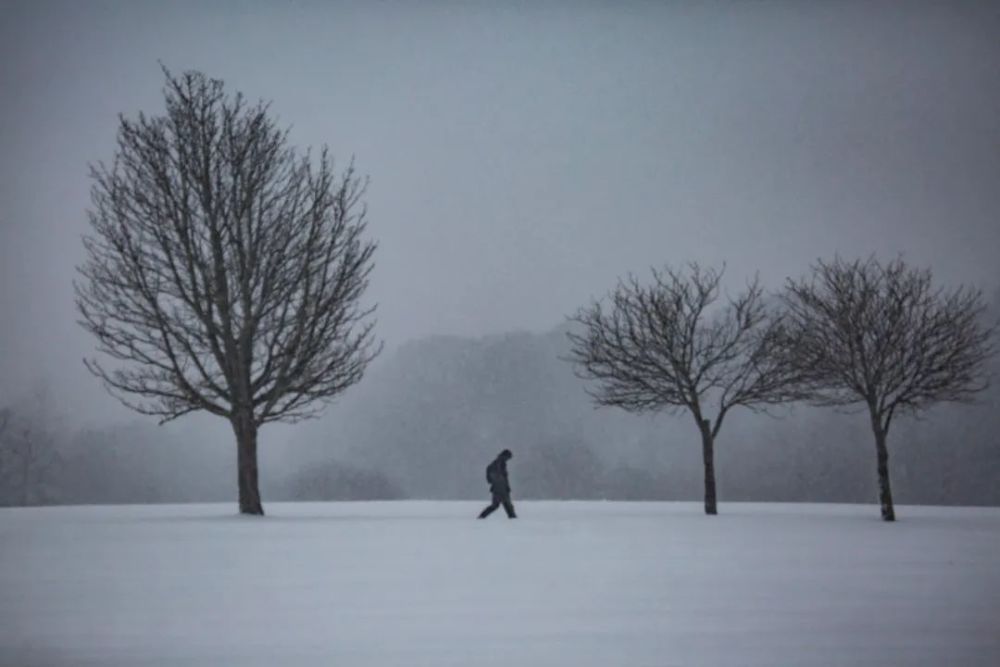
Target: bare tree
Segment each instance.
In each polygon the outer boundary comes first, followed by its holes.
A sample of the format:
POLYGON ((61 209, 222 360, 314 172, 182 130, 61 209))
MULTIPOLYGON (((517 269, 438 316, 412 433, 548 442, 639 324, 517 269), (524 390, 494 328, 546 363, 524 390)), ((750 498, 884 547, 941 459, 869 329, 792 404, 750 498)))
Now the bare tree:
POLYGON ((241 94, 227 95, 221 82, 194 71, 176 77, 166 70, 165 115, 120 118, 114 162, 92 167, 91 234, 83 240, 88 255, 75 290, 82 326, 97 338, 100 352, 115 363, 111 369, 92 359, 86 365, 124 405, 165 422, 194 411, 206 411, 230 420, 237 441, 239 504, 241 513, 262 514, 257 473, 257 431, 265 423, 296 420, 315 415, 324 404, 361 379, 365 368, 382 347, 373 341, 372 311, 359 305, 372 267, 375 243, 362 238, 366 227, 363 197, 367 181, 356 176, 352 165, 338 177, 325 148, 317 156, 297 154, 264 103, 248 104, 241 94))
POLYGON ((51 501, 53 495, 52 476, 62 461, 58 449, 58 438, 53 416, 50 410, 49 393, 42 387, 19 401, 16 406, 0 409, 0 504, 7 504, 25 506, 40 504, 51 501))
POLYGON ((756 411, 794 398, 795 378, 781 351, 781 319, 768 307, 756 277, 736 298, 728 298, 722 309, 710 313, 719 296, 722 272, 692 264, 686 273, 669 269, 654 271, 652 285, 642 285, 633 275, 621 281, 609 297, 609 306, 597 300, 570 319, 582 328, 568 334, 571 344, 570 360, 576 364, 578 376, 598 382, 591 395, 599 406, 614 406, 633 412, 686 410, 692 415, 701 435, 705 483, 705 512, 713 516, 717 512, 713 446, 728 412, 739 405, 756 411))
POLYGON ((12 479, 12 472, 15 468, 15 443, 11 427, 13 420, 13 410, 9 407, 2 407, 0 411, 0 505, 13 504, 13 499, 16 493, 12 479))
POLYGON ((992 340, 994 328, 983 324, 985 305, 980 291, 962 287, 949 291, 933 286, 931 271, 913 268, 899 258, 884 264, 873 257, 866 260, 845 261, 839 258, 815 263, 811 277, 788 282, 785 294, 794 361, 803 375, 808 396, 814 404, 824 406, 847 406, 860 404, 867 407, 876 445, 879 492, 882 518, 888 522, 895 519, 888 467, 887 435, 895 415, 920 412, 937 402, 967 401, 987 386, 987 361, 994 352, 992 340))

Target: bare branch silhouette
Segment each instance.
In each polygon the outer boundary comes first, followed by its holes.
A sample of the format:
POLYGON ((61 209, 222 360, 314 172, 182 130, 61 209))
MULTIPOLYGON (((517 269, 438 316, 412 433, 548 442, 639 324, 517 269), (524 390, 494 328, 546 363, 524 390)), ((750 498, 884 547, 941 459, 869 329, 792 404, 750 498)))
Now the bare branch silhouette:
POLYGON ((631 275, 621 281, 605 302, 596 301, 570 318, 581 330, 567 334, 571 343, 570 358, 581 378, 595 382, 588 391, 598 405, 619 407, 631 412, 687 410, 693 417, 702 436, 705 477, 705 510, 715 515, 714 443, 727 413, 737 406, 759 411, 797 397, 796 376, 783 351, 784 339, 781 315, 768 306, 758 280, 754 278, 738 296, 727 299, 720 309, 712 310, 719 298, 722 272, 690 264, 686 273, 669 268, 652 271, 653 283, 647 286, 631 275))
POLYGON ((367 365, 382 348, 373 341, 373 309, 361 306, 377 244, 365 239, 365 179, 357 177, 352 164, 338 177, 326 147, 316 156, 298 154, 275 123, 265 103, 249 104, 241 94, 227 95, 221 82, 194 71, 176 77, 164 68, 166 113, 160 116, 120 117, 114 162, 92 166, 91 234, 84 238, 87 257, 74 288, 82 326, 98 339, 98 350, 112 365, 89 359, 85 364, 115 397, 134 410, 167 421, 198 410, 230 419, 238 442, 240 507, 244 513, 262 513, 257 485, 256 443, 258 427, 269 422, 292 421, 315 415, 329 401, 360 380, 367 365))
POLYGON ((888 469, 887 435, 894 416, 905 413, 915 414, 941 401, 967 402, 987 386, 987 360, 994 354, 994 327, 982 324, 986 306, 980 291, 965 287, 949 290, 933 286, 931 271, 910 267, 900 258, 883 264, 873 257, 866 260, 847 261, 840 258, 815 263, 811 277, 789 282, 783 298, 788 310, 789 331, 794 359, 805 381, 803 386, 812 404, 827 406, 866 405, 876 442, 881 511, 885 521, 895 520, 888 469))

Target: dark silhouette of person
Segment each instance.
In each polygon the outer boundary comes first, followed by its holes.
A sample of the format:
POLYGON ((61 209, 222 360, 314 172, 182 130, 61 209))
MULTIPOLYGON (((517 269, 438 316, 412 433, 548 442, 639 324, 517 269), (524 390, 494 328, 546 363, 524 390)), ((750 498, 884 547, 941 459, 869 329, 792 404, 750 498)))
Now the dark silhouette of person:
POLYGON ((486 467, 486 478, 490 486, 493 501, 480 514, 478 518, 483 519, 487 517, 502 504, 509 519, 517 518, 510 496, 511 492, 506 463, 513 457, 510 449, 505 449, 486 467))

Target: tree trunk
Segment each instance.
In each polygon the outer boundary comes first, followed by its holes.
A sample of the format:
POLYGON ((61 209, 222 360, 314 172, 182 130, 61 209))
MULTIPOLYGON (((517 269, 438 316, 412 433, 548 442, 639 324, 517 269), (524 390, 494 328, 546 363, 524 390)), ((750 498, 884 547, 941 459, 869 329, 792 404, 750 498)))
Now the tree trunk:
POLYGON ((264 515, 260 497, 258 483, 257 450, 257 426, 254 422, 252 417, 242 416, 235 416, 232 422, 237 441, 238 455, 238 473, 239 507, 241 514, 254 515, 264 515))
POLYGON ((24 435, 24 443, 22 463, 22 493, 21 506, 30 506, 31 478, 31 467, 33 455, 32 448, 33 443, 31 439, 33 435, 26 431, 24 435))
POLYGON ((700 429, 702 437, 705 486, 705 497, 704 501, 705 511, 707 515, 717 515, 716 500, 716 491, 714 469, 714 446, 713 437, 709 420, 701 420, 700 425, 700 429))
POLYGON ((894 521, 895 519, 888 467, 888 453, 886 443, 887 434, 880 424, 873 424, 876 443, 879 496, 882 518, 886 521, 894 521))

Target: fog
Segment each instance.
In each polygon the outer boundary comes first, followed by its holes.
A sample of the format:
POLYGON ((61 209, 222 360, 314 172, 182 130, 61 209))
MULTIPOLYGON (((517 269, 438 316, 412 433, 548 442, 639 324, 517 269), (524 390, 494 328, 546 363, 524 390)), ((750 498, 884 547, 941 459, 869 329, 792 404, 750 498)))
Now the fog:
MULTIPOLYGON (((272 428, 262 430, 262 491, 267 500, 396 499, 468 499, 483 496, 485 464, 504 447, 514 451, 510 467, 515 498, 688 500, 702 497, 701 439, 689 414, 636 416, 612 409, 595 410, 569 365, 560 359, 568 350, 564 326, 543 334, 519 333, 478 338, 432 337, 409 343, 386 355, 365 381, 322 418, 293 428, 287 442, 274 442, 272 428)), ((235 450, 231 436, 210 430, 197 418, 159 429, 149 420, 81 430, 56 417, 58 408, 43 393, 14 408, 35 431, 36 454, 31 489, 23 499, 9 475, 0 503, 56 503, 222 501, 231 499, 235 478, 235 450)), ((866 414, 796 406, 774 409, 767 415, 735 411, 728 417, 716 445, 716 466, 721 501, 871 502, 876 494, 874 445, 866 414)), ((1000 386, 995 384, 972 406, 938 406, 919 419, 900 419, 889 436, 895 495, 901 504, 1000 505, 1000 446, 1000 386)), ((1000 299, 995 300, 991 316, 1000 317, 1000 299)))
MULTIPOLYGON (((942 284, 970 283, 996 295, 1000 235, 1000 10, 995 3, 729 3, 488 5, 372 3, 99 3, 4 2, 0 14, 0 404, 41 410, 68 468, 114 469, 134 486, 110 498, 90 487, 60 494, 74 500, 229 499, 235 491, 235 449, 228 424, 200 415, 161 428, 119 406, 82 367, 95 345, 75 323, 72 286, 89 204, 87 164, 112 158, 117 115, 162 110, 160 62, 174 71, 197 68, 254 98, 267 98, 298 147, 326 145, 369 176, 369 233, 379 242, 370 292, 386 350, 367 375, 317 421, 263 430, 261 460, 265 498, 301 494, 303 488, 362 487, 353 495, 474 497, 483 491, 482 468, 503 445, 516 450, 511 469, 516 495, 698 497, 700 478, 695 428, 688 418, 641 417, 591 408, 581 384, 561 360, 564 318, 628 272, 692 260, 722 266, 733 287, 756 272, 773 289, 820 257, 901 254, 913 264, 931 267, 942 284)), ((719 447, 720 499, 874 499, 873 448, 861 417, 799 408, 776 420, 738 415, 724 428, 719 447)), ((997 477, 996 391, 975 408, 944 407, 894 433, 890 444, 900 501, 998 503, 987 482, 997 477), (956 474, 980 491, 947 491, 956 474)))

